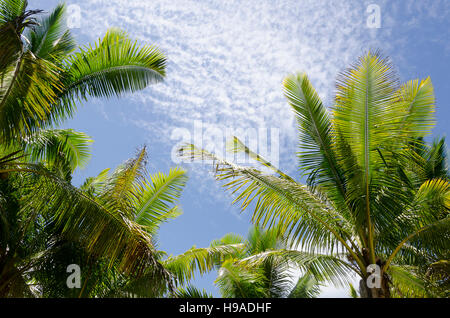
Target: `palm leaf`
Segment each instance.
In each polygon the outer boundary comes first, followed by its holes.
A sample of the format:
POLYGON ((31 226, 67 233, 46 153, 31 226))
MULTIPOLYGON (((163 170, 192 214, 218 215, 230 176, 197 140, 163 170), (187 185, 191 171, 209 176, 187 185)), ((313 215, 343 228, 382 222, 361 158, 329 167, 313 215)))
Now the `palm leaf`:
POLYGON ((48 130, 42 129, 22 141, 22 146, 28 156, 30 162, 44 162, 50 165, 50 167, 59 165, 68 166, 71 173, 77 168, 82 168, 86 166, 91 157, 90 148, 93 141, 90 137, 83 133, 75 131, 71 129, 54 129, 48 130))
POLYGON ((34 186, 34 191, 25 199, 27 203, 23 208, 24 211, 44 211, 53 216, 55 227, 60 230, 64 237, 82 244, 90 254, 100 258, 104 257, 109 260, 109 266, 117 265, 120 271, 133 275, 140 275, 144 269, 151 270, 170 285, 170 275, 163 267, 155 257, 155 250, 147 233, 137 224, 129 220, 118 211, 113 211, 95 201, 79 190, 58 177, 51 172, 39 165, 29 164, 10 163, 2 166, 0 172, 20 172, 38 177, 34 186), (116 238, 111 241, 111 237, 116 238))
POLYGON ((65 25, 65 4, 58 4, 48 16, 38 19, 37 22, 40 26, 32 28, 27 36, 30 42, 29 47, 30 51, 36 56, 51 61, 59 61, 64 58, 75 49, 75 42, 69 31, 65 25))
POLYGON ((170 169, 169 174, 157 173, 149 177, 152 183, 144 181, 135 195, 134 210, 135 210, 134 221, 144 226, 153 233, 155 232, 161 223, 178 216, 182 213, 179 208, 173 206, 180 196, 183 189, 187 181, 186 171, 178 168, 170 169))
POLYGON ((64 88, 61 94, 59 102, 55 107, 55 112, 52 120, 58 121, 72 115, 74 108, 74 101, 78 99, 85 99, 89 96, 96 97, 104 97, 121 96, 125 93, 141 90, 153 83, 161 82, 165 76, 166 58, 155 46, 141 46, 129 39, 125 33, 116 29, 111 29, 106 34, 104 38, 96 43, 94 47, 87 47, 67 58, 64 69, 64 88))

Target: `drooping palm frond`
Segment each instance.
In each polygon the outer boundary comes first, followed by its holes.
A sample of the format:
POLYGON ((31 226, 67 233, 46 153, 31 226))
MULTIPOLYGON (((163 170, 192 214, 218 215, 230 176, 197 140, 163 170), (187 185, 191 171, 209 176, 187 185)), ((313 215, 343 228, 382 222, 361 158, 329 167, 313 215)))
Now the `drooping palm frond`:
POLYGON ((67 62, 66 70, 67 74, 64 94, 75 96, 79 95, 83 97, 89 96, 100 97, 104 97, 119 96, 126 92, 132 92, 146 88, 148 84, 162 81, 165 74, 165 68, 166 60, 163 54, 154 46, 140 46, 129 38, 123 31, 115 29, 110 29, 103 38, 93 47, 84 49, 70 57, 67 62))
POLYGON ((219 267, 224 260, 229 259, 241 254, 246 245, 239 243, 238 244, 216 245, 205 248, 196 248, 195 246, 184 253, 176 256, 171 256, 164 260, 163 263, 166 269, 170 271, 175 277, 178 283, 182 285, 195 277, 195 273, 203 274, 219 267))
POLYGON ((334 211, 332 207, 314 194, 307 187, 286 179, 264 174, 254 168, 246 167, 241 167, 225 161, 212 154, 197 148, 193 145, 186 145, 179 150, 184 158, 214 161, 216 168, 216 175, 218 179, 228 181, 224 186, 233 193, 239 192, 234 202, 242 202, 241 206, 244 210, 256 198, 256 206, 251 220, 262 227, 278 225, 285 232, 287 238, 291 238, 293 242, 299 242, 303 247, 311 250, 341 248, 346 244, 351 235, 351 227, 344 218, 334 211))
POLYGON ((64 78, 64 88, 59 95, 59 101, 55 106, 53 120, 57 122, 71 116, 74 110, 74 100, 85 100, 88 96, 95 97, 119 97, 128 92, 134 92, 146 88, 149 84, 161 82, 165 76, 166 58, 156 46, 141 46, 127 36, 123 31, 116 29, 110 29, 103 38, 92 47, 86 47, 68 57, 63 68, 64 78))
POLYGON ((82 168, 86 166, 91 157, 90 148, 93 141, 90 137, 83 133, 75 131, 71 129, 42 129, 30 136, 23 139, 21 143, 21 147, 28 156, 28 160, 35 163, 40 162, 46 163, 51 167, 61 165, 69 167, 71 173, 77 168, 82 168))
POLYGON ((38 184, 34 186, 34 191, 26 199, 27 204, 23 207, 23 211, 44 211, 53 217, 55 228, 60 230, 62 235, 66 238, 80 243, 90 254, 99 257, 106 257, 109 261, 109 265, 117 264, 120 271, 133 275, 140 275, 145 267, 153 270, 155 275, 159 275, 162 279, 170 284, 170 275, 154 256, 155 251, 151 243, 151 239, 141 227, 128 219, 118 211, 112 211, 84 194, 79 190, 58 177, 51 172, 39 165, 14 163, 1 166, 0 172, 19 172, 36 176, 38 184), (116 238, 111 241, 111 237, 116 238))

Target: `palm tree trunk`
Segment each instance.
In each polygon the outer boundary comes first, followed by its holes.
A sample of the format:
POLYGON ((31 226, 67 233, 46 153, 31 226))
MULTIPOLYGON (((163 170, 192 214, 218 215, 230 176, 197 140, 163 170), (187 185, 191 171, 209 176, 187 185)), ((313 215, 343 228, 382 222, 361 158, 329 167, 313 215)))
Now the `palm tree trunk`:
POLYGON ((379 288, 371 288, 367 286, 367 279, 361 279, 359 285, 359 293, 361 298, 391 298, 388 277, 384 274, 381 280, 381 287, 379 288))

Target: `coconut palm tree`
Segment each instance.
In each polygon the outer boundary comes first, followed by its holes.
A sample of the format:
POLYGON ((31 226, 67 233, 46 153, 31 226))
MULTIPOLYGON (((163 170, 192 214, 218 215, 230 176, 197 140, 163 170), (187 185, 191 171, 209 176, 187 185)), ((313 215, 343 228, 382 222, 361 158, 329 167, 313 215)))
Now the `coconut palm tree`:
POLYGON ((116 29, 110 29, 103 38, 93 45, 77 48, 74 40, 65 24, 65 5, 58 5, 49 15, 38 15, 39 10, 27 10, 27 0, 1 0, 0 5, 0 43, 2 60, 0 66, 0 139, 2 143, 11 143, 44 127, 61 122, 74 114, 76 104, 90 97, 107 97, 120 96, 127 92, 132 92, 143 89, 150 84, 162 81, 165 75, 166 58, 155 46, 142 46, 131 40, 124 31, 116 29))
MULTIPOLYGON (((218 276, 215 282, 223 298, 309 298, 316 297, 320 292, 320 285, 309 271, 316 270, 305 262, 298 264, 290 262, 294 257, 288 259, 282 256, 278 252, 287 250, 286 242, 279 234, 278 229, 264 230, 254 225, 249 231, 247 239, 231 233, 218 240, 213 241, 208 248, 198 248, 194 247, 183 254, 169 257, 164 261, 165 267, 177 277, 179 283, 185 284, 194 277, 195 272, 199 270, 200 274, 213 270, 218 270, 218 276), (296 279, 298 270, 303 270, 303 274, 296 279)), ((197 290, 189 284, 186 288, 180 286, 174 297, 198 297, 206 294, 197 290)), ((289 251, 294 255, 298 251, 289 251)))
MULTIPOLYGON (((135 157, 128 160, 118 167, 111 174, 107 168, 97 176, 88 179, 80 186, 79 190, 92 200, 106 209, 113 215, 122 214, 127 222, 140 229, 142 233, 150 242, 150 246, 156 247, 158 230, 161 224, 177 217, 182 213, 179 206, 175 205, 187 181, 187 176, 185 171, 179 168, 173 168, 166 174, 159 172, 149 175, 146 169, 147 159, 146 147, 138 151, 135 157)), ((110 263, 110 258, 90 257, 79 244, 74 244, 79 234, 74 233, 72 240, 67 235, 61 236, 59 231, 55 231, 51 223, 48 230, 52 232, 51 240, 54 247, 36 268, 37 284, 41 283, 44 296, 61 297, 159 297, 168 292, 172 282, 172 277, 161 277, 155 270, 155 266, 148 266, 142 269, 142 274, 138 276, 123 275, 117 262, 110 263), (85 272, 82 288, 74 291, 68 289, 65 285, 66 267, 70 263, 75 263, 90 270, 85 272)), ((161 263, 165 253, 154 249, 156 262, 161 263)), ((109 238, 114 241, 116 235, 109 238)))
POLYGON ((298 125, 300 143, 298 157, 301 174, 306 180, 306 184, 302 184, 275 167, 235 138, 229 143, 232 151, 245 153, 263 166, 272 170, 272 174, 262 172, 258 167, 238 166, 192 145, 185 145, 179 152, 188 159, 213 160, 217 179, 227 181, 225 187, 236 195, 234 202, 241 202, 243 210, 255 202, 252 221, 264 227, 278 226, 293 246, 303 253, 302 257, 318 264, 325 257, 337 260, 328 268, 324 268, 332 277, 337 267, 344 266, 361 277, 360 297, 387 297, 403 295, 427 296, 422 284, 413 283, 417 277, 408 267, 425 264, 439 256, 448 259, 449 243, 449 228, 450 188, 445 160, 423 140, 433 127, 435 101, 433 88, 430 78, 399 84, 389 61, 376 53, 369 52, 338 77, 335 102, 330 111, 323 104, 308 78, 303 72, 288 76, 283 81, 285 95, 294 112, 298 125))
POLYGON ((83 191, 70 184, 70 176, 74 169, 86 163, 88 157, 87 148, 90 142, 86 135, 69 130, 55 130, 53 127, 74 114, 75 106, 89 97, 110 97, 136 91, 164 79, 166 58, 155 46, 140 46, 129 38, 123 31, 112 29, 94 45, 78 49, 64 22, 65 5, 59 5, 48 15, 42 15, 40 10, 27 10, 27 0, 0 0, 0 128, 0 142, 1 210, 0 226, 2 230, 2 240, 0 244, 0 296, 31 295, 23 275, 36 266, 42 255, 27 252, 40 250, 32 244, 41 244, 46 235, 40 238, 32 230, 43 226, 42 221, 51 218, 54 230, 82 246, 91 255, 98 257, 109 257, 111 267, 114 263, 122 274, 140 274, 149 266, 165 281, 169 281, 169 275, 159 263, 149 234, 119 209, 112 209, 108 202, 99 203, 83 191))

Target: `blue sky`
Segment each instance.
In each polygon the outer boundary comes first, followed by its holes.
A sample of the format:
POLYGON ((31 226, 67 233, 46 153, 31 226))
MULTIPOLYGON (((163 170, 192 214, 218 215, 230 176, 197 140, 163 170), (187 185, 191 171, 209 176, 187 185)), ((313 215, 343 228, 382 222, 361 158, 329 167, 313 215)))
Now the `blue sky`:
MULTIPOLYGON (((449 131, 450 71, 450 32, 448 26, 450 19, 450 2, 443 0, 407 1, 317 1, 271 0, 223 1, 67 0, 66 3, 80 9, 81 17, 80 24, 72 30, 80 45, 91 43, 101 37, 109 27, 120 27, 142 43, 158 45, 168 57, 167 79, 162 83, 121 99, 92 100, 80 106, 75 118, 63 125, 85 132, 95 140, 92 159, 88 167, 76 173, 74 180, 76 184, 108 167, 114 167, 134 154, 138 147, 144 144, 149 146, 150 172, 165 171, 176 165, 171 158, 171 152, 179 140, 173 138, 178 128, 193 133, 195 121, 203 123, 204 144, 215 145, 206 135, 208 129, 262 129, 279 132, 279 164, 282 170, 297 178, 295 155, 297 143, 293 114, 282 96, 281 82, 286 75, 300 70, 306 72, 326 104, 332 105, 336 75, 369 49, 380 49, 384 55, 390 56, 402 81, 430 76, 434 85, 437 102, 437 124, 432 135, 447 135, 449 131), (367 23, 370 13, 365 11, 371 3, 380 6, 381 28, 369 28, 367 23)), ((190 179, 180 202, 184 212, 183 216, 162 226, 159 239, 159 247, 171 254, 180 254, 194 245, 199 247, 209 245, 210 241, 230 232, 246 235, 249 225, 249 212, 240 213, 238 206, 232 206, 230 197, 210 175, 209 166, 183 165, 189 172, 190 179)), ((218 295, 213 283, 215 272, 196 281, 196 285, 218 295)), ((51 0, 29 0, 29 7, 49 10, 60 2, 51 0)), ((324 290, 322 297, 347 297, 347 291, 330 287, 324 290)))

